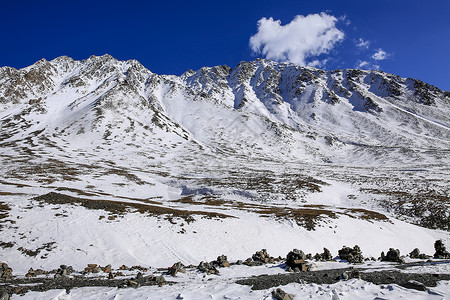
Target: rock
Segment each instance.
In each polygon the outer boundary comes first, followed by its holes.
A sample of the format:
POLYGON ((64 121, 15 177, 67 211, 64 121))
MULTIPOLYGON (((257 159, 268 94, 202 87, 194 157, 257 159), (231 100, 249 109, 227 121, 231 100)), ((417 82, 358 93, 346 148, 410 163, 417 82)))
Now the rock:
POLYGON ((363 263, 364 259, 360 248, 357 244, 352 248, 344 246, 343 247, 342 249, 338 251, 338 255, 342 260, 346 260, 350 263, 363 263))
POLYGON ((346 272, 343 272, 342 276, 341 274, 341 279, 345 281, 349 279, 349 275, 348 272, 344 271, 346 272))
POLYGON ((139 271, 136 277, 136 281, 138 282, 142 282, 145 281, 143 274, 140 272, 139 271))
POLYGON ((442 240, 436 240, 434 244, 435 251, 434 258, 439 259, 446 259, 450 258, 450 254, 446 249, 445 245, 443 244, 442 240))
POLYGON ((355 269, 356 270, 352 270, 350 273, 350 276, 351 278, 355 278, 360 279, 361 277, 359 270, 355 269))
POLYGON ((154 279, 155 282, 157 283, 161 286, 165 284, 166 282, 165 278, 161 275, 162 276, 156 276, 154 279))
POLYGON ((215 263, 220 267, 230 267, 230 264, 227 259, 227 256, 223 255, 219 256, 218 256, 216 261, 215 263))
POLYGON ((404 263, 404 261, 402 257, 400 255, 400 251, 397 249, 390 248, 388 252, 387 252, 385 256, 383 251, 381 254, 381 261, 385 261, 394 262, 404 263))
POLYGON ((112 267, 109 263, 108 265, 102 268, 101 268, 104 273, 110 273, 112 269, 112 267))
POLYGON ((242 260, 238 260, 236 263, 236 265, 242 265, 243 263, 243 261, 242 260))
POLYGON ((305 260, 306 256, 303 251, 296 249, 294 249, 288 253, 286 261, 286 265, 288 266, 295 271, 308 271, 309 269, 309 265, 307 264, 305 260))
POLYGON ((197 268, 198 270, 207 274, 208 275, 212 274, 217 275, 219 274, 219 272, 213 264, 205 262, 202 261, 197 268))
POLYGON ((132 280, 128 280, 127 282, 127 286, 128 286, 136 288, 140 287, 140 284, 137 282, 132 280))
POLYGON ((252 256, 253 261, 257 262, 266 263, 274 263, 275 261, 275 259, 268 254, 266 249, 262 249, 261 251, 258 251, 254 254, 252 256))
POLYGON ((326 248, 322 248, 324 249, 324 252, 322 254, 316 253, 316 255, 314 255, 314 259, 317 261, 329 261, 333 259, 333 258, 330 251, 326 248))
POLYGON ((177 276, 175 275, 179 272, 184 273, 186 272, 186 270, 184 266, 181 262, 178 262, 173 265, 173 266, 169 268, 167 274, 173 276, 177 276))
POLYGON ((9 300, 10 298, 10 297, 9 293, 5 290, 3 290, 2 294, 1 292, 0 300, 9 300))
POLYGON ((12 268, 9 267, 8 264, 4 263, 0 263, 0 278, 8 279, 12 277, 12 268))
POLYGON ((32 268, 31 267, 25 275, 25 277, 36 277, 36 271, 32 268))
POLYGON ((108 279, 114 279, 115 277, 112 272, 109 272, 108 279))
POLYGON ((276 288, 278 289, 272 291, 272 297, 278 300, 292 300, 294 299, 294 295, 286 293, 286 292, 279 288, 276 288))
POLYGON ((400 285, 402 286, 409 289, 414 289, 420 291, 427 291, 427 287, 422 283, 417 281, 412 280, 400 285))
POLYGON ((420 252, 421 251, 417 248, 414 248, 416 249, 412 249, 414 250, 409 254, 410 258, 419 258, 420 252))

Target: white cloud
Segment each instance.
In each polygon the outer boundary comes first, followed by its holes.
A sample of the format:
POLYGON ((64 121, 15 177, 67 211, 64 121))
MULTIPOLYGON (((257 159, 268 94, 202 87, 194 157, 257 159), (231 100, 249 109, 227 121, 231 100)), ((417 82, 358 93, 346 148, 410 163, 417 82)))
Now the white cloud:
POLYGON ((380 68, 380 66, 372 63, 368 61, 366 61, 358 60, 355 65, 356 68, 366 70, 379 70, 380 68))
POLYGON ((388 58, 386 57, 390 56, 384 51, 380 48, 379 48, 376 53, 375 52, 372 56, 373 59, 378 60, 384 60, 388 58))
POLYGON ((367 49, 369 48, 370 41, 362 39, 363 38, 359 38, 358 42, 356 44, 357 47, 367 49))
MULTIPOLYGON (((335 17, 322 12, 321 14, 313 14, 306 16, 298 15, 289 23, 285 25, 281 25, 281 21, 270 18, 263 18, 258 21, 258 32, 250 38, 250 47, 256 53, 260 53, 266 58, 278 61, 289 61, 303 66, 308 64, 307 59, 315 57, 321 54, 328 53, 336 44, 344 38, 344 33, 335 27, 337 20, 335 17)), ((320 61, 313 60, 310 64, 315 65, 319 65, 320 61)))
POLYGON ((361 69, 365 67, 369 67, 369 62, 365 61, 358 61, 357 64, 357 68, 361 69))

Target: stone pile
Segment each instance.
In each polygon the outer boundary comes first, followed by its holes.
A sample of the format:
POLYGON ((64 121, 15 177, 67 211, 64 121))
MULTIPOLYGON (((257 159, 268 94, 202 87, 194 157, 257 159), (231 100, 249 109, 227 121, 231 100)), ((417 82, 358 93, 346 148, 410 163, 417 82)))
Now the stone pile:
POLYGON ((4 262, 0 263, 0 278, 4 279, 8 279, 12 277, 12 268, 9 267, 7 263, 2 263, 4 262))
POLYGON ((340 250, 338 252, 338 256, 339 256, 341 260, 346 260, 350 263, 363 263, 364 259, 360 247, 356 245, 352 248, 345 246, 340 250))
POLYGON ((411 252, 409 253, 409 257, 415 259, 427 259, 431 257, 423 253, 420 253, 420 250, 417 248, 416 248, 411 252))
POLYGON ((434 258, 439 259, 446 259, 450 258, 450 254, 446 249, 445 245, 443 244, 442 240, 437 240, 434 244, 435 251, 434 258))
POLYGON ((213 264, 218 266, 219 267, 230 267, 230 264, 227 259, 227 256, 223 255, 217 257, 217 260, 212 262, 213 264))
POLYGON ((201 261, 197 268, 197 269, 202 272, 206 273, 208 275, 219 275, 219 272, 216 267, 211 263, 201 261))
POLYGON ((381 252, 381 261, 395 262, 404 263, 404 259, 400 256, 400 251, 397 249, 390 248, 386 254, 385 256, 384 252, 381 252))
POLYGON ((176 276, 178 272, 185 273, 186 273, 186 269, 184 265, 180 262, 176 262, 172 267, 168 268, 167 274, 171 276, 176 276))
POLYGON ((333 258, 330 251, 326 248, 323 248, 324 252, 320 254, 318 253, 315 254, 313 258, 317 261, 329 261, 333 260, 333 258))
POLYGON ((287 271, 301 272, 308 271, 309 269, 309 265, 305 262, 306 256, 305 254, 302 250, 294 249, 287 254, 286 263, 287 267, 288 265, 287 271))
POLYGON ((166 282, 165 278, 162 276, 155 276, 153 275, 145 276, 140 272, 138 272, 138 273, 135 278, 134 278, 127 280, 126 285, 130 287, 138 288, 146 283, 156 284, 160 286, 164 285, 166 282))

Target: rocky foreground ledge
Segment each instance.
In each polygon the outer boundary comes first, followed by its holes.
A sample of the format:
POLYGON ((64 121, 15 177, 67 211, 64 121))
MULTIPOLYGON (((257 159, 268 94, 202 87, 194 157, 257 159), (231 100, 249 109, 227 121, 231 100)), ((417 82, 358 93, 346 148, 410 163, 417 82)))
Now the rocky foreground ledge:
MULTIPOLYGON (((82 287, 108 287, 125 288, 132 287, 173 285, 178 283, 165 279, 175 277, 180 273, 204 273, 204 276, 211 275, 220 275, 220 269, 230 267, 234 265, 244 265, 252 267, 270 264, 281 269, 279 274, 254 276, 234 281, 238 284, 251 286, 253 290, 261 290, 293 283, 333 284, 341 280, 359 279, 379 285, 388 284, 396 284, 421 291, 427 291, 428 287, 435 287, 438 281, 450 280, 450 274, 440 274, 404 272, 400 270, 418 266, 431 266, 441 264, 450 264, 450 255, 441 241, 435 241, 435 248, 436 252, 432 257, 421 253, 417 248, 407 255, 411 258, 421 259, 415 262, 405 263, 405 256, 401 256, 399 251, 391 248, 386 254, 382 253, 378 261, 389 262, 389 270, 382 270, 365 267, 364 262, 368 260, 377 260, 373 258, 364 258, 360 248, 356 245, 352 248, 344 246, 338 253, 337 257, 333 258, 330 252, 325 247, 323 253, 314 255, 306 254, 302 250, 295 249, 287 254, 286 258, 270 256, 265 249, 258 251, 250 258, 230 263, 225 255, 221 255, 211 262, 202 262, 197 266, 192 265, 186 266, 179 261, 168 268, 152 269, 140 266, 128 267, 124 265, 115 270, 109 265, 103 267, 96 264, 90 264, 81 271, 76 271, 70 266, 64 265, 50 271, 30 269, 24 276, 15 276, 12 269, 5 263, 0 263, 0 300, 8 300, 12 294, 24 294, 30 291, 43 292, 54 289, 63 289, 69 294, 71 289, 82 287), (321 270, 314 271, 310 269, 312 260, 324 262, 340 260, 349 263, 349 267, 345 268, 321 270), (283 269, 287 273, 280 273, 283 269)), ((273 290, 274 299, 292 299, 292 295, 284 293, 281 289, 273 290)))

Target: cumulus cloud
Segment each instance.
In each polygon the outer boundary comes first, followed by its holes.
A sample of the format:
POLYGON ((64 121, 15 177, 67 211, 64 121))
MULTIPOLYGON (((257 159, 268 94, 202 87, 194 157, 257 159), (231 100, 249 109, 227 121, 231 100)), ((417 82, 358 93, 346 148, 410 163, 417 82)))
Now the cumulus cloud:
POLYGON ((390 56, 384 51, 380 48, 372 55, 372 57, 373 59, 378 60, 384 60, 388 58, 386 57, 390 56))
POLYGON ((369 47, 370 42, 367 40, 365 40, 361 38, 360 37, 356 44, 357 47, 361 48, 368 49, 369 47))
POLYGON ((285 25, 281 25, 281 21, 270 18, 263 18, 258 21, 258 32, 250 38, 250 47, 257 54, 261 53, 266 58, 278 61, 289 61, 303 66, 309 64, 317 66, 321 65, 324 61, 320 61, 316 59, 311 62, 307 62, 307 60, 328 52, 340 41, 344 38, 344 33, 336 28, 337 18, 322 12, 321 14, 311 14, 306 16, 298 15, 289 23, 285 25))

